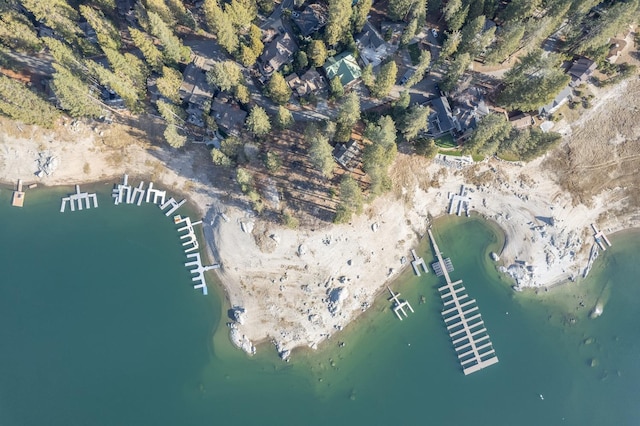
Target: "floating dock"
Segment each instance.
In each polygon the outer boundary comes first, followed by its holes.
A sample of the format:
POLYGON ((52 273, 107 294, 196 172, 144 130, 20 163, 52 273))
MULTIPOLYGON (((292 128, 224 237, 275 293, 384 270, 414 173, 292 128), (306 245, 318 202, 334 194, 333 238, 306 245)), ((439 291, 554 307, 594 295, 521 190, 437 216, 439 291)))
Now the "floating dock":
POLYGON ((121 204, 124 202, 130 204, 131 202, 132 189, 130 185, 128 185, 128 175, 124 173, 123 180, 123 184, 117 184, 115 188, 112 191, 112 196, 114 200, 115 205, 121 204))
POLYGON ((96 208, 98 207, 97 196, 94 192, 90 194, 85 192, 80 192, 80 188, 79 185, 75 185, 76 192, 67 197, 63 197, 61 203, 61 207, 60 212, 65 212, 67 204, 67 202, 70 206, 71 211, 75 211, 77 206, 77 210, 83 210, 83 200, 85 203, 85 208, 89 209, 91 206, 89 201, 92 201, 93 207, 96 208))
POLYGON ((464 185, 461 185, 460 194, 454 194, 449 196, 450 202, 448 213, 453 215, 454 211, 456 215, 460 216, 463 211, 469 216, 469 207, 470 199, 467 195, 467 192, 464 185))
POLYGON ((193 289, 201 289, 204 295, 208 294, 204 272, 214 269, 220 268, 220 264, 215 264, 207 266, 202 265, 200 254, 198 250, 199 247, 193 226, 202 223, 201 221, 191 222, 189 217, 182 217, 177 214, 174 218, 174 224, 186 224, 178 229, 179 234, 180 233, 186 232, 180 236, 180 239, 186 239, 182 246, 191 245, 185 249, 187 259, 194 259, 184 264, 189 269, 192 275, 196 275, 191 280, 196 283, 193 289))
POLYGON ((174 198, 170 198, 170 199, 161 205, 160 204, 160 209, 164 211, 165 209, 169 208, 169 209, 165 214, 167 217, 174 213, 174 212, 186 202, 186 200, 184 199, 178 203, 174 198))
POLYGON ((149 203, 150 201, 154 204, 160 205, 165 203, 166 191, 158 190, 153 188, 153 182, 150 182, 146 193, 145 202, 149 203))
POLYGON ((597 226, 595 224, 591 224, 591 226, 594 232, 594 238, 596 242, 603 251, 606 251, 606 248, 605 244, 610 247, 612 246, 610 242, 602 230, 598 230, 597 226))
POLYGON ((395 293, 388 287, 387 287, 391 295, 391 296, 388 300, 393 302, 393 310, 396 315, 401 321, 403 320, 402 316, 407 317, 408 315, 404 309, 405 307, 409 309, 413 314, 414 311, 409 302, 405 301, 402 302, 398 297, 401 293, 395 293))
POLYGON ((417 256, 417 255, 414 249, 412 249, 411 252, 412 255, 414 260, 411 262, 414 272, 417 276, 421 276, 421 273, 419 267, 421 266, 423 271, 428 274, 428 270, 424 261, 423 258, 417 256))
POLYGON ((448 269, 430 229, 428 233, 441 270, 447 283, 438 289, 444 304, 442 315, 448 332, 452 341, 457 356, 465 375, 471 374, 489 366, 498 363, 498 359, 477 306, 475 299, 470 299, 463 284, 462 280, 452 282, 449 276, 448 269))
MULTIPOLYGON (((440 262, 436 261, 431 264, 432 267, 437 277, 440 277, 444 275, 444 273, 440 262)), ((451 259, 449 258, 444 258, 443 262, 444 262, 446 272, 449 273, 453 272, 454 270, 451 259)))
POLYGON ((17 187, 15 191, 13 191, 12 198, 12 206, 19 207, 23 207, 24 200, 25 196, 25 194, 23 191, 23 186, 22 181, 23 180, 19 179, 17 185, 17 187))

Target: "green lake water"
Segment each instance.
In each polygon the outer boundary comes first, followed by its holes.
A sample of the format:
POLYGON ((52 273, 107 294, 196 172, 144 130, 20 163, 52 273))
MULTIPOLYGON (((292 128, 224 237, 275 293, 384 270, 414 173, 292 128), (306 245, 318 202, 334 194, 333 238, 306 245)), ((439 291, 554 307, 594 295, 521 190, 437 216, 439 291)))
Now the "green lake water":
MULTIPOLYGON (((211 275, 208 297, 192 289, 176 228, 155 206, 114 206, 108 194, 111 185, 98 185, 100 208, 59 214, 60 197, 73 188, 28 191, 24 209, 9 208, 10 190, 0 191, 0 425, 324 425, 328 424, 539 425, 640 425, 640 261, 640 232, 630 231, 612 237, 613 247, 600 256, 588 280, 539 293, 514 293, 496 270, 487 253, 501 247, 500 233, 482 219, 448 218, 435 222, 435 234, 442 251, 454 261, 453 279, 463 279, 470 296, 476 299, 500 362, 471 376, 463 376, 440 315, 441 302, 436 289, 441 282, 431 274, 417 279, 408 270, 391 286, 411 303, 416 313, 398 322, 383 294, 365 315, 316 351, 294 351, 292 363, 282 363, 269 343, 259 347, 259 354, 252 358, 231 347, 227 335, 226 307, 211 275), (604 313, 597 319, 587 318, 597 299, 604 304, 604 313)), ((427 240, 419 248, 428 263, 433 259, 427 240)))

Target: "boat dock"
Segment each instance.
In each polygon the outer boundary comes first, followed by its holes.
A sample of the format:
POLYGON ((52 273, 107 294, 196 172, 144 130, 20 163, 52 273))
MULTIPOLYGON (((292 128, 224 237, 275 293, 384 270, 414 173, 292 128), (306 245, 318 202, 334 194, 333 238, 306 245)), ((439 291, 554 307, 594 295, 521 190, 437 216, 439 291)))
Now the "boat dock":
POLYGON ((199 246, 193 226, 202 223, 202 221, 192 222, 189 217, 182 218, 179 214, 174 217, 174 223, 176 224, 185 223, 185 226, 178 229, 178 232, 187 232, 180 236, 180 240, 185 240, 182 244, 183 247, 190 246, 185 248, 185 253, 196 251, 199 249, 199 246))
POLYGON ((19 207, 23 207, 24 200, 25 196, 25 194, 23 191, 23 186, 22 181, 23 180, 19 179, 17 185, 17 187, 15 191, 13 191, 12 198, 12 206, 19 207))
POLYGON ((594 232, 594 238, 596 242, 603 251, 606 251, 606 247, 605 244, 610 247, 612 246, 610 242, 607 237, 602 230, 598 230, 597 226, 596 225, 592 223, 591 226, 594 232))
POLYGON ((164 215, 168 217, 173 213, 187 201, 184 199, 178 203, 174 198, 170 198, 170 199, 161 205, 160 208, 163 211, 169 207, 170 207, 168 211, 164 215))
POLYGON ((475 299, 470 299, 463 284, 462 280, 452 282, 449 276, 449 271, 430 229, 428 233, 441 270, 447 283, 438 289, 444 304, 442 315, 448 332, 452 341, 457 356, 465 375, 471 374, 496 363, 499 361, 485 327, 475 299))
POLYGON ((415 312, 407 300, 402 302, 398 299, 399 293, 395 293, 388 287, 387 287, 391 295, 391 296, 388 300, 393 302, 393 310, 396 315, 401 321, 403 320, 402 316, 407 317, 408 315, 404 309, 406 306, 412 313, 415 312), (400 311, 402 314, 401 316, 400 311))
POLYGON ((174 216, 174 224, 186 224, 178 229, 178 233, 183 233, 179 238, 187 240, 181 245, 186 246, 191 246, 185 248, 185 252, 188 259, 194 259, 184 264, 194 276, 191 281, 196 282, 193 289, 202 289, 204 295, 207 295, 207 288, 204 273, 209 270, 221 268, 219 264, 214 264, 207 266, 203 266, 201 260, 199 251, 199 246, 193 226, 203 223, 201 221, 191 222, 190 217, 182 217, 179 215, 174 216))
POLYGON ((187 258, 195 260, 185 263, 185 267, 189 268, 191 274, 195 275, 192 279, 192 281, 198 283, 194 285, 194 289, 202 289, 203 294, 207 296, 208 292, 204 273, 209 270, 221 268, 219 264, 215 264, 207 266, 203 266, 201 260, 200 254, 197 252, 187 254, 187 258))
MULTIPOLYGON (((431 263, 431 265, 437 277, 440 277, 444 275, 443 269, 441 263, 438 261, 431 263)), ((452 262, 450 258, 444 258, 443 262, 445 266, 446 273, 450 273, 454 271, 454 266, 453 268, 452 262)))
POLYGON ((449 194, 450 203, 448 213, 451 214, 455 213, 456 215, 461 216, 462 211, 464 211, 468 217, 469 215, 469 207, 470 199, 467 195, 467 191, 464 185, 461 185, 460 194, 449 194))
POLYGON ((417 256, 417 255, 414 249, 412 249, 411 252, 412 255, 414 260, 411 262, 414 272, 417 276, 421 276, 421 272, 420 271, 419 266, 421 266, 423 271, 428 274, 428 270, 424 261, 423 258, 417 256))
POLYGON ((98 207, 97 196, 94 192, 90 194, 85 192, 80 192, 80 188, 79 185, 75 185, 76 192, 67 197, 63 197, 61 203, 61 207, 60 212, 64 212, 68 203, 69 203, 71 211, 75 211, 77 206, 77 210, 83 210, 82 202, 85 201, 85 208, 90 209, 90 201, 93 201, 93 207, 96 208, 98 207))

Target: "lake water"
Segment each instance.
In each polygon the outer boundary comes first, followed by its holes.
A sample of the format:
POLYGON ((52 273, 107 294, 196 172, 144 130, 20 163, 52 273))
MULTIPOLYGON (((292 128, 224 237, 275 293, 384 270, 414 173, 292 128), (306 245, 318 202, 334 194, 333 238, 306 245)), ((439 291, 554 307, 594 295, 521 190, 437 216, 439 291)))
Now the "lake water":
MULTIPOLYGON (((463 279, 470 296, 476 299, 500 362, 471 376, 463 376, 440 316, 441 302, 436 289, 441 281, 431 274, 417 279, 408 270, 391 286, 411 303, 416 312, 400 322, 391 311, 384 293, 364 316, 317 351, 294 351, 292 363, 281 362, 270 345, 263 345, 252 359, 229 345, 223 299, 210 276, 209 297, 192 288, 175 226, 154 206, 113 205, 109 196, 110 185, 98 185, 100 208, 59 214, 60 197, 73 188, 28 191, 24 209, 9 208, 10 190, 0 191, 0 425, 208 425, 226 423, 245 425, 403 424, 554 425, 637 425, 640 421, 640 314, 636 304, 640 302, 640 232, 626 232, 611 238, 614 246, 601 256, 587 281, 556 288, 542 294, 514 293, 497 272, 487 253, 501 247, 500 233, 480 219, 447 219, 435 223, 435 234, 441 249, 454 263, 453 279, 463 279), (604 304, 604 313, 597 319, 587 318, 597 299, 604 304)), ((420 248, 429 263, 433 257, 426 240, 420 248)))

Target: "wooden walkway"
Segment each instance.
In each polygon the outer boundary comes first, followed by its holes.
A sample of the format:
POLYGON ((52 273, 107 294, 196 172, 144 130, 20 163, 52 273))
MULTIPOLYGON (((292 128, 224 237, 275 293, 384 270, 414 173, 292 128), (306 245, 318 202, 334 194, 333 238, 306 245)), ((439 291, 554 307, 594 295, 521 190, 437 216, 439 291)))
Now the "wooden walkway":
POLYGON ((455 351, 465 375, 470 374, 497 363, 498 359, 477 306, 475 299, 470 299, 463 284, 462 280, 452 282, 449 276, 449 270, 443 258, 431 231, 427 230, 441 270, 447 283, 438 289, 444 304, 442 315, 448 332, 451 338, 455 351))

